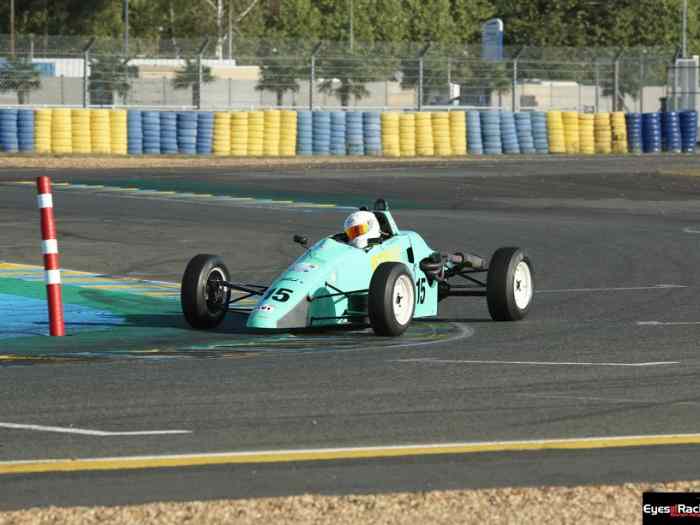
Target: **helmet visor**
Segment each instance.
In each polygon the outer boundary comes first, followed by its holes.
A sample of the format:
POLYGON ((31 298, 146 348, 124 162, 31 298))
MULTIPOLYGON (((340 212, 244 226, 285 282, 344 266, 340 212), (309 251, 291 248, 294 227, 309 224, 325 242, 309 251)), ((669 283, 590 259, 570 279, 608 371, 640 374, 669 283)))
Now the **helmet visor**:
POLYGON ((345 230, 345 232, 349 240, 351 241, 353 240, 361 235, 368 233, 369 229, 369 224, 365 223, 361 223, 363 224, 358 224, 350 227, 345 230))

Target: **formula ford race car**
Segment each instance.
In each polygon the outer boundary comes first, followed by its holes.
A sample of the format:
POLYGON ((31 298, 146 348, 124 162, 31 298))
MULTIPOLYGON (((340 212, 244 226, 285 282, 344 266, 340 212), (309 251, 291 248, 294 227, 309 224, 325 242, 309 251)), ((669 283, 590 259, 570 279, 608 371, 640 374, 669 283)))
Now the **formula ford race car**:
POLYGON ((382 233, 363 249, 349 245, 346 233, 341 233, 324 238, 308 249, 306 237, 295 235, 293 240, 307 250, 269 286, 231 282, 230 272, 219 256, 200 254, 189 262, 182 279, 181 292, 182 310, 188 323, 195 329, 212 329, 219 325, 229 311, 248 314, 247 327, 253 329, 291 330, 305 328, 349 327, 365 328, 369 324, 378 336, 400 336, 413 319, 437 315, 439 302, 448 297, 486 297, 489 313, 494 321, 514 321, 524 318, 532 304, 534 283, 531 261, 521 249, 513 247, 499 248, 488 263, 479 256, 460 253, 442 254, 431 249, 418 233, 399 230, 385 201, 379 198, 372 209, 382 233), (260 297, 254 308, 235 307, 238 302, 252 297, 260 297), (242 293, 233 298, 233 291, 242 293))

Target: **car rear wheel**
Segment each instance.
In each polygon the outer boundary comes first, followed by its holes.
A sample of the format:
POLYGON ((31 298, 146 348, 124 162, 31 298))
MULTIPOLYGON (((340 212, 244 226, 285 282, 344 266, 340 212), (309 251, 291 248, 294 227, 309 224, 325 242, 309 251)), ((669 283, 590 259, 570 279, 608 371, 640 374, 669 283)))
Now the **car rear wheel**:
POLYGON ((182 279, 181 288, 181 305, 184 316, 190 326, 197 329, 212 329, 219 325, 223 320, 227 312, 230 295, 230 289, 222 284, 229 280, 229 272, 222 259, 216 255, 201 254, 194 257, 187 266, 182 279))
POLYGON ((393 262, 384 262, 377 267, 371 279, 368 295, 368 312, 370 323, 376 335, 383 336, 399 336, 406 330, 413 317, 415 306, 415 284, 410 273, 404 264, 393 262))
POLYGON ((489 266, 487 281, 487 301, 489 312, 494 321, 514 321, 522 319, 526 316, 531 306, 534 294, 534 278, 531 261, 521 249, 513 247, 505 247, 497 250, 492 257, 489 266))

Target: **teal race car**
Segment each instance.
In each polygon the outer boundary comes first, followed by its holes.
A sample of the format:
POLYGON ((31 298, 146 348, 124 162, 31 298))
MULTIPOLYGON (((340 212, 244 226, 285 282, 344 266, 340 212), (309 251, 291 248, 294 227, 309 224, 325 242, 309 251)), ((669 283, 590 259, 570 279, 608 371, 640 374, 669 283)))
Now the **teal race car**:
POLYGON ((181 305, 186 320, 194 329, 213 329, 221 323, 229 311, 247 315, 246 327, 259 330, 282 330, 340 328, 366 328, 368 324, 378 336, 400 336, 414 318, 437 316, 439 302, 448 297, 486 297, 490 317, 496 321, 516 321, 525 317, 531 306, 534 293, 534 277, 531 261, 523 250, 513 247, 499 248, 487 263, 479 256, 460 253, 446 254, 434 251, 417 232, 399 230, 385 200, 378 199, 371 210, 379 222, 381 235, 362 249, 349 245, 345 232, 322 239, 309 248, 307 238, 296 235, 293 240, 305 249, 305 253, 268 286, 232 282, 230 273, 221 257, 204 254, 197 255, 188 264, 181 282, 181 305), (236 304, 253 297, 260 297, 253 308, 241 308, 236 304))

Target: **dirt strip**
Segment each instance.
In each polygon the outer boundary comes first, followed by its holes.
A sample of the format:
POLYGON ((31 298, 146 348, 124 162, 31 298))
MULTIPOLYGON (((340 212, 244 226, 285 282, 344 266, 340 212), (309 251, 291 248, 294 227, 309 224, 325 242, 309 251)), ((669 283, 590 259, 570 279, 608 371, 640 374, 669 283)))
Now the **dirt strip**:
POLYGON ((119 507, 103 507, 49 508, 0 513, 0 525, 107 524, 111 525, 156 524, 166 525, 187 523, 206 524, 267 524, 271 525, 294 524, 336 525, 377 524, 385 525, 466 524, 581 524, 641 524, 642 491, 670 492, 700 491, 700 481, 649 484, 627 484, 619 486, 556 487, 499 489, 350 496, 309 496, 184 503, 164 503, 119 507))
MULTIPOLYGON (((288 157, 270 158, 191 156, 169 156, 165 155, 143 156, 85 156, 21 155, 0 155, 0 169, 124 169, 147 168, 249 168, 260 169, 293 168, 299 169, 319 167, 350 168, 361 166, 374 167, 384 167, 408 165, 415 166, 435 166, 461 164, 483 159, 472 157, 421 157, 401 158, 375 157, 288 157)), ((503 157, 488 159, 493 161, 506 159, 523 160, 524 156, 503 157)))

